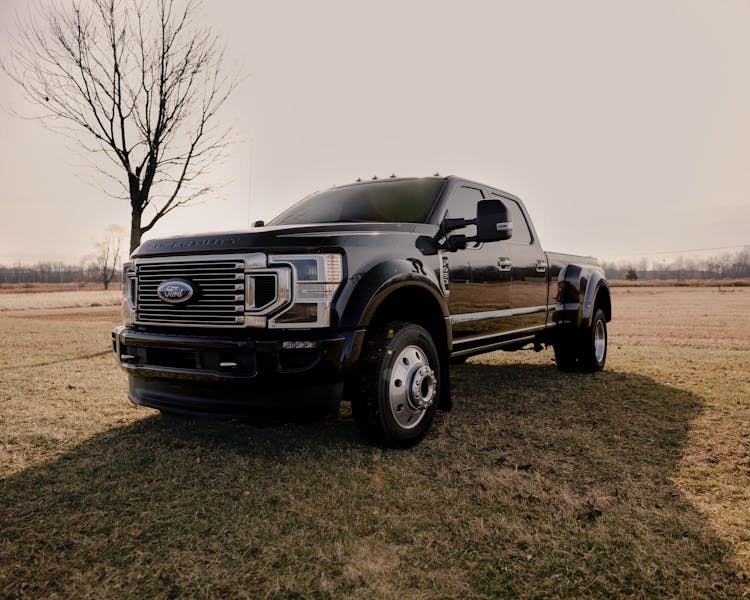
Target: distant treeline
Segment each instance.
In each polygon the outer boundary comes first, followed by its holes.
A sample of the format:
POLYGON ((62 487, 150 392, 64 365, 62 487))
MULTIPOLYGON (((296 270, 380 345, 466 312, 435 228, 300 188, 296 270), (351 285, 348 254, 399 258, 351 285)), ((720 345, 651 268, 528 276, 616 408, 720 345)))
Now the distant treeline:
MULTIPOLYGON (((736 252, 707 258, 685 257, 670 260, 645 258, 635 261, 615 261, 602 263, 609 279, 651 280, 656 279, 672 280, 689 279, 729 279, 750 277, 750 245, 736 252)), ((19 262, 11 266, 0 265, 0 284, 49 283, 83 283, 101 280, 101 267, 94 262, 71 265, 60 262, 41 262, 31 265, 25 265, 19 262)))
POLYGON ((709 257, 682 257, 671 259, 659 259, 645 258, 635 261, 627 261, 601 262, 609 279, 650 280, 658 279, 669 280, 730 279, 750 277, 750 245, 736 252, 709 257))
POLYGON ((100 277, 99 269, 95 263, 84 263, 77 265, 68 265, 61 262, 41 262, 31 265, 26 265, 19 262, 11 266, 0 265, 0 284, 49 283, 84 283, 92 281, 98 281, 100 277))

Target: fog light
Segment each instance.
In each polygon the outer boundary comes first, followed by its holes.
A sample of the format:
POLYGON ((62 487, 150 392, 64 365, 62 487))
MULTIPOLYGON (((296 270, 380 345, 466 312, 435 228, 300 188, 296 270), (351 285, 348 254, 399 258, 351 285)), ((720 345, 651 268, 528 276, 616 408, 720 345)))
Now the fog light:
POLYGON ((282 344, 282 350, 303 349, 313 349, 317 347, 317 342, 313 341, 284 341, 282 344))

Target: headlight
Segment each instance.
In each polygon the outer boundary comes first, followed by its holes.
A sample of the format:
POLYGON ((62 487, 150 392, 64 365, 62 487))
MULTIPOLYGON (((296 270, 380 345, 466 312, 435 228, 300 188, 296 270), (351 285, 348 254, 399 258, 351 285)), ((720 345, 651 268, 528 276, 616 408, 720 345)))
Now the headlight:
POLYGON ((292 304, 280 314, 269 320, 269 328, 295 328, 326 327, 330 325, 330 310, 334 296, 343 278, 343 263, 341 254, 313 254, 309 255, 269 255, 269 264, 285 263, 293 268, 293 285, 292 304))
POLYGON ((123 264, 122 283, 121 288, 122 292, 121 311, 121 317, 126 324, 132 324, 135 318, 136 294, 137 285, 135 268, 132 262, 127 262, 123 264))

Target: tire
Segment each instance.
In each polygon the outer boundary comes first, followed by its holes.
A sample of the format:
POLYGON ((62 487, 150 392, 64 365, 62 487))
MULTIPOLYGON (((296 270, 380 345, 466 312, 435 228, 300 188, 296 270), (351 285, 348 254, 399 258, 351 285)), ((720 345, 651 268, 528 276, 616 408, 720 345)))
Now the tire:
POLYGON ((590 327, 579 331, 570 329, 562 332, 553 344, 557 366, 561 371, 575 371, 594 372, 602 370, 606 361, 607 351, 607 334, 606 315, 602 309, 596 309, 592 318, 592 323, 590 327))
POLYGON ((579 350, 579 363, 581 371, 592 372, 601 371, 604 367, 606 361, 607 351, 607 330, 606 315, 602 309, 596 309, 593 316, 591 326, 582 332, 579 350))
POLYGON ((429 333, 419 325, 403 322, 392 322, 377 329, 367 341, 361 359, 359 376, 351 401, 353 418, 358 427, 381 444, 393 448, 406 448, 418 444, 427 433, 437 410, 440 395, 441 367, 436 347, 429 333))
POLYGON ((576 344, 575 331, 565 331, 553 344, 555 359, 558 369, 567 372, 575 371, 578 363, 578 349, 576 344))

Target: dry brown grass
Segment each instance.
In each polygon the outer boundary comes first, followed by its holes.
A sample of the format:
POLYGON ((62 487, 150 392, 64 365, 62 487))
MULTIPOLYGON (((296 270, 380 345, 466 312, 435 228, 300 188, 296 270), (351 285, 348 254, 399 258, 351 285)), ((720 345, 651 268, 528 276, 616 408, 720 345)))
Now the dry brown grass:
POLYGON ((0 474, 0 597, 168 597, 391 598, 602 597, 740 598, 750 593, 750 439, 747 426, 750 409, 750 289, 616 289, 608 370, 594 376, 558 373, 548 352, 494 353, 454 369, 454 412, 439 415, 432 433, 414 451, 382 451, 361 442, 346 410, 334 423, 257 426, 248 423, 166 419, 127 404, 125 379, 109 355, 109 329, 117 319, 115 309, 0 314, 0 474))
POLYGON ((24 310, 106 306, 119 305, 121 296, 120 290, 100 290, 52 291, 30 293, 0 293, 0 311, 19 311, 24 310))
MULTIPOLYGON (((81 291, 98 291, 103 289, 102 284, 93 282, 71 282, 69 283, 0 283, 0 294, 13 293, 21 293, 28 294, 50 292, 60 292, 64 291, 68 292, 81 291)), ((119 281, 113 281, 110 285, 110 290, 119 290, 120 286, 119 281)))
POLYGON ((612 287, 713 287, 717 288, 738 287, 746 287, 750 286, 750 278, 734 278, 712 279, 686 279, 671 279, 667 280, 653 279, 640 279, 635 281, 621 280, 610 280, 609 282, 612 287))

